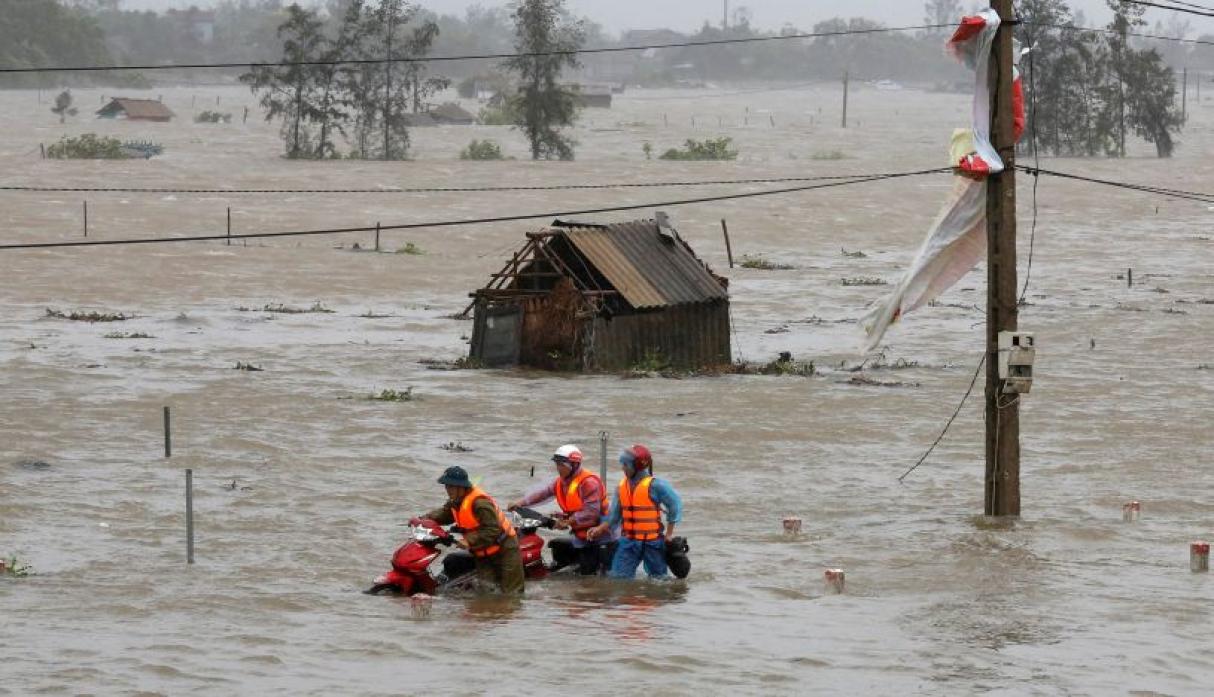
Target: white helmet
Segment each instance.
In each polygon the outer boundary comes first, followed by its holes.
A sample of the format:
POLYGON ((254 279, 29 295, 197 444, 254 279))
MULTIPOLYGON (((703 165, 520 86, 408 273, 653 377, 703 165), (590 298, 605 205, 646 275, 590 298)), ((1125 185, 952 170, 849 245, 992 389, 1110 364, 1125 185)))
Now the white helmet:
POLYGON ((564 463, 576 466, 582 462, 583 458, 582 451, 575 445, 569 443, 558 448, 552 456, 552 461, 559 464, 564 463))

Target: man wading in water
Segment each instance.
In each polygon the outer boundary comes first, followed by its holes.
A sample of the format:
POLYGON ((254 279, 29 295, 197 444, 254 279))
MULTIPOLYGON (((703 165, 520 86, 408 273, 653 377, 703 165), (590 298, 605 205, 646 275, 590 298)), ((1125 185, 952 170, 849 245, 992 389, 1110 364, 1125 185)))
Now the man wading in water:
POLYGON ((682 510, 681 498, 670 484, 664 480, 654 478, 651 473, 653 461, 649 451, 644 445, 633 445, 618 457, 625 476, 620 482, 617 496, 613 502, 608 518, 600 525, 588 531, 588 538, 594 540, 621 523, 623 535, 615 554, 609 575, 616 578, 633 578, 642 560, 647 574, 650 578, 661 578, 667 575, 666 545, 674 539, 675 526, 681 520, 682 510), (661 510, 666 508, 666 526, 661 523, 661 510))
POLYGON ((463 468, 454 466, 447 469, 437 482, 444 485, 449 499, 444 506, 426 513, 423 517, 442 525, 457 525, 461 530, 462 538, 458 543, 460 547, 468 550, 474 557, 478 576, 482 582, 495 584, 505 595, 522 595, 524 591, 524 571, 516 532, 492 498, 473 484, 463 468))

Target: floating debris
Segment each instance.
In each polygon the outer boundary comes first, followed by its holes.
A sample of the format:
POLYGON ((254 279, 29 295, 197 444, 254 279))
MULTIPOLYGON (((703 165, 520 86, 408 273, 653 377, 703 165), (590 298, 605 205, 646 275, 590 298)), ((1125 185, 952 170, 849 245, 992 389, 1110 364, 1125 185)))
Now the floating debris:
POLYGON ((135 314, 114 313, 86 312, 72 311, 67 313, 51 308, 46 308, 46 317, 75 321, 96 322, 107 322, 124 321, 134 318, 135 314))
POLYGON ((370 310, 369 310, 364 313, 357 316, 361 318, 371 319, 375 319, 390 318, 396 316, 391 314, 386 314, 376 313, 370 310))
POLYGON ((841 248, 842 256, 849 258, 866 258, 869 256, 862 251, 850 252, 844 248, 841 248))
POLYGON ((442 449, 449 452, 455 452, 459 453, 474 452, 474 448, 464 445, 460 442, 449 442, 442 445, 439 447, 442 449))
POLYGON ((408 242, 402 247, 398 248, 395 252, 396 254, 409 255, 424 255, 425 251, 413 242, 408 242))
POLYGON ((157 338, 147 333, 137 332, 111 332, 103 335, 103 338, 110 339, 150 339, 157 338))
POLYGON ((787 333, 791 330, 786 326, 782 326, 776 328, 765 330, 765 333, 770 335, 787 333))
POLYGON ((45 461, 34 459, 20 459, 14 462, 14 466, 20 469, 31 471, 45 471, 50 469, 51 465, 45 461))
POLYGON ((32 566, 19 560, 15 555, 11 555, 6 559, 0 558, 0 574, 18 577, 25 577, 35 574, 32 566))
POLYGON ((465 356, 455 360, 450 361, 434 359, 422 359, 418 363, 431 370, 453 371, 456 370, 475 370, 484 369, 487 367, 482 360, 465 356))
POLYGON ((246 363, 238 361, 234 367, 235 370, 254 372, 262 372, 265 370, 260 366, 256 366, 250 363, 246 363))
POLYGON ((878 380, 862 375, 857 375, 850 378, 846 384, 861 386, 869 386, 893 388, 915 388, 920 387, 920 383, 916 383, 897 381, 886 381, 878 380))
POLYGON ((890 284, 883 279, 872 277, 854 277, 850 278, 845 278, 841 279, 841 284, 846 287, 861 286, 885 286, 890 284))

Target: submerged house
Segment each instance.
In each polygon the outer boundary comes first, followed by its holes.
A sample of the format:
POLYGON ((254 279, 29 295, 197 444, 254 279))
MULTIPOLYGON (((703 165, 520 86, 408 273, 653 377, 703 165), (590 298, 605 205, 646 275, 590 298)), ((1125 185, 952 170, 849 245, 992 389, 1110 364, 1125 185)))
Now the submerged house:
POLYGON ((106 106, 96 112, 99 118, 138 120, 161 122, 168 122, 176 115, 160 101, 117 97, 112 99, 106 106))
POLYGON ((623 370, 641 363, 687 369, 728 364, 731 360, 728 280, 713 273, 674 229, 653 219, 606 225, 556 221, 543 231, 528 233, 526 242, 484 288, 473 293, 474 323, 469 357, 488 366, 520 365, 544 369, 599 371, 623 370))

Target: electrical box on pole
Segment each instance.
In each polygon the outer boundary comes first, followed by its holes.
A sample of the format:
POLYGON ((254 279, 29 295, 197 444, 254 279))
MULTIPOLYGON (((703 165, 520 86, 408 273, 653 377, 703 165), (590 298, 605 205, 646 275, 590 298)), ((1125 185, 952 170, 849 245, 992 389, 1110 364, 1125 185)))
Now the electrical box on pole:
POLYGON ((1003 331, 998 334, 999 376, 1003 394, 1026 394, 1030 392, 1033 380, 1033 367, 1035 359, 1035 338, 1032 333, 1003 331))

